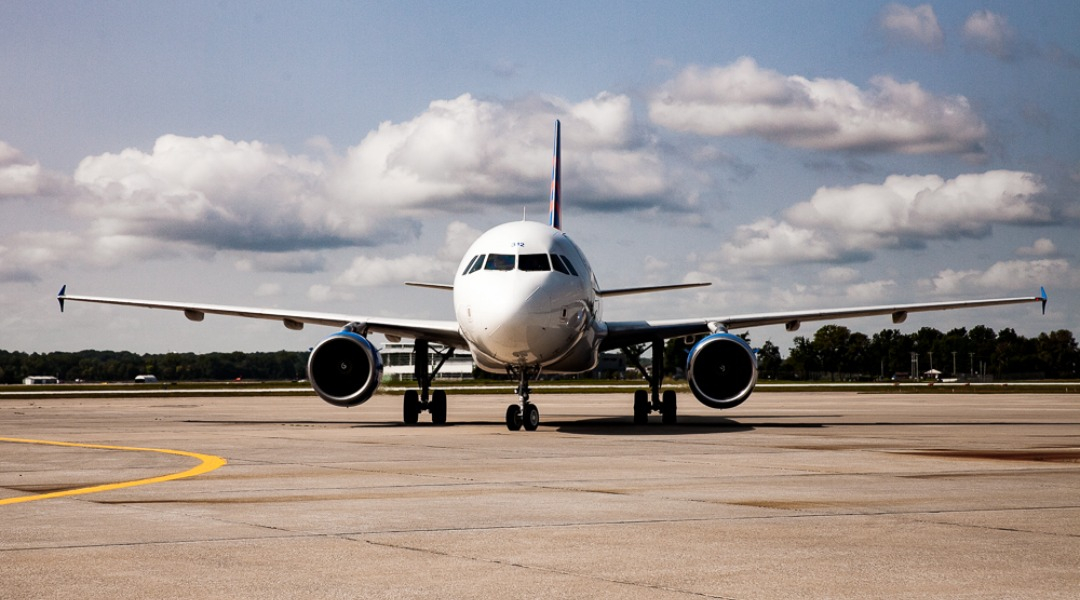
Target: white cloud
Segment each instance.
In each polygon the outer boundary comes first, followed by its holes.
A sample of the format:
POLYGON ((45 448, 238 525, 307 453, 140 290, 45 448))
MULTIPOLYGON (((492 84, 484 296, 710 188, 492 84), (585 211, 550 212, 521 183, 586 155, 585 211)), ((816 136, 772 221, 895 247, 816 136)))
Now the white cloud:
POLYGON ((1007 60, 1014 57, 1015 49, 1015 31, 1004 16, 985 10, 978 10, 970 15, 963 25, 962 34, 968 46, 974 49, 988 53, 1002 60, 1007 60))
POLYGON ((308 299, 316 303, 339 302, 351 302, 355 300, 355 296, 351 293, 338 288, 323 284, 314 284, 309 287, 307 294, 308 299))
POLYGON ((275 251, 371 243, 376 221, 371 211, 357 211, 355 205, 327 195, 324 185, 327 167, 319 162, 259 142, 233 141, 220 136, 191 138, 173 135, 160 136, 149 153, 134 149, 88 157, 77 168, 73 179, 85 192, 75 211, 93 221, 97 232, 186 242, 215 249, 226 248, 275 251))
POLYGON ((35 282, 40 280, 42 273, 52 266, 68 260, 84 251, 82 238, 74 234, 63 232, 18 232, 0 240, 0 282, 35 282))
MULTIPOLYGON (((419 222, 433 210, 452 212, 500 204, 547 203, 552 125, 557 117, 564 125, 564 189, 575 197, 575 207, 604 211, 685 208, 698 200, 693 186, 709 185, 708 177, 686 177, 686 168, 670 166, 682 159, 662 157, 658 144, 636 125, 629 97, 604 93, 577 103, 554 97, 535 96, 508 102, 481 101, 467 94, 448 100, 434 101, 422 114, 402 123, 385 122, 339 156, 321 139, 309 145, 319 151, 315 158, 258 141, 234 141, 221 136, 188 137, 170 134, 160 136, 149 151, 135 148, 85 157, 69 179, 48 174, 10 145, 0 141, 0 197, 55 195, 65 201, 75 217, 86 223, 78 260, 94 264, 179 254, 209 257, 223 250, 249 253, 235 263, 239 270, 310 272, 324 269, 322 250, 344 247, 367 247, 419 236, 419 222)), ((459 223, 452 235, 464 239, 479 233, 459 223)), ((468 244, 460 240, 445 251, 458 255, 468 244)))
POLYGON ((941 50, 944 45, 944 35, 932 7, 928 3, 913 7, 893 3, 888 5, 883 9, 879 19, 879 25, 890 37, 896 40, 915 44, 931 50, 941 50))
POLYGON ((955 153, 976 157, 982 155, 981 143, 988 129, 963 96, 936 96, 925 91, 916 83, 901 83, 886 75, 872 78, 869 89, 861 89, 848 81, 836 79, 809 79, 760 68, 754 60, 744 57, 727 66, 708 68, 690 66, 654 93, 649 103, 649 115, 655 123, 673 130, 713 136, 757 136, 791 146, 828 150, 856 150, 913 154, 932 153, 955 153))
POLYGON ((818 232, 810 229, 796 227, 787 222, 766 218, 750 224, 739 226, 729 242, 723 244, 720 251, 721 256, 729 263, 759 265, 795 263, 834 262, 843 260, 845 256, 843 248, 818 232))
POLYGON ((575 105, 559 98, 535 97, 504 103, 481 101, 468 94, 449 100, 433 101, 424 113, 407 122, 383 123, 356 146, 350 148, 330 181, 335 196, 353 198, 366 205, 389 203, 405 209, 425 209, 463 201, 487 203, 543 197, 550 172, 551 135, 554 118, 563 120, 565 189, 572 188, 594 208, 602 210, 614 200, 620 205, 628 201, 648 205, 671 201, 678 179, 669 173, 656 148, 637 133, 629 97, 604 93, 575 105))
POLYGON ((896 289, 898 284, 895 280, 889 279, 857 283, 850 285, 845 288, 845 297, 853 302, 864 304, 880 302, 896 297, 896 289))
POLYGON ((272 297, 281 295, 283 289, 281 284, 275 283, 262 283, 254 291, 255 296, 260 297, 272 297))
POLYGON ((936 175, 918 176, 891 175, 881 184, 861 184, 844 188, 820 188, 808 201, 797 204, 785 211, 783 220, 768 218, 738 228, 731 240, 722 246, 720 254, 729 263, 773 264, 847 261, 866 259, 873 250, 921 243, 927 240, 961 236, 978 237, 988 235, 995 224, 1027 224, 1048 222, 1050 210, 1036 200, 1045 187, 1030 173, 998 170, 975 174, 964 174, 948 180, 936 175))
POLYGON ((461 222, 452 222, 447 226, 444 243, 434 256, 414 254, 389 258, 364 256, 356 257, 348 268, 334 280, 335 285, 353 287, 373 287, 387 285, 399 285, 406 281, 414 281, 448 283, 446 274, 454 272, 463 254, 481 233, 461 222))
POLYGON ((32 197, 58 192, 62 186, 62 180, 57 175, 46 173, 38 162, 27 159, 20 151, 4 141, 0 140, 0 199, 8 197, 32 197))
POLYGON ((445 261, 452 261, 455 263, 460 260, 464 254, 472 244, 483 232, 463 222, 457 221, 453 221, 447 227, 444 243, 437 253, 438 258, 445 261))
POLYGON ((1033 243, 1031 247, 1022 247, 1017 249, 1018 256, 1035 257, 1047 257, 1057 255, 1057 249, 1052 240, 1045 238, 1040 238, 1033 243))
POLYGON ((311 251, 301 251, 297 252, 273 253, 249 253, 243 258, 239 259, 234 263, 237 270, 243 272, 309 273, 321 272, 325 269, 326 259, 323 254, 311 251))
POLYGON ((1054 65, 1071 69, 1080 69, 1080 57, 1058 44, 1054 43, 1043 44, 1038 41, 1022 37, 1003 15, 986 10, 978 10, 970 15, 963 25, 961 32, 966 47, 971 50, 988 54, 1002 61, 1010 61, 1020 59, 1039 59, 1054 65))
POLYGON ((335 284, 357 287, 373 287, 393 284, 399 285, 406 281, 418 280, 423 281, 444 280, 449 269, 429 256, 410 254, 404 256, 389 258, 361 256, 354 259, 350 267, 335 280, 335 284))
POLYGON ((860 278, 859 272, 854 268, 837 266, 828 268, 818 273, 818 279, 824 283, 829 284, 847 284, 856 281, 860 278))
POLYGON ((797 226, 879 236, 889 239, 899 236, 930 238, 952 235, 985 235, 992 224, 1045 222, 1050 218, 1049 210, 1034 199, 1045 188, 1031 173, 998 170, 975 174, 964 174, 948 180, 936 175, 914 176, 891 175, 881 184, 864 184, 843 188, 820 188, 809 201, 798 204, 787 211, 786 218, 797 226))
POLYGON ((920 286, 940 295, 958 295, 991 291, 1022 291, 1035 292, 1041 286, 1071 289, 1080 284, 1080 278, 1066 259, 1038 259, 1004 261, 996 263, 984 271, 974 270, 943 270, 932 278, 919 281, 920 286))

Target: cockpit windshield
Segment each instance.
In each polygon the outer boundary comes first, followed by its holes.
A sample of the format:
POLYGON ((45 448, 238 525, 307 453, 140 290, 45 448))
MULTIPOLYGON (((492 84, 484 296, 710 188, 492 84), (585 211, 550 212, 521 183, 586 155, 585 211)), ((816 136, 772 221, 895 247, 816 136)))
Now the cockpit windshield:
POLYGON ((515 256, 511 254, 495 254, 485 255, 481 254, 475 256, 469 261, 462 274, 467 276, 480 270, 491 271, 510 271, 517 270, 527 272, 540 272, 555 271, 567 275, 578 277, 578 272, 566 256, 554 254, 524 254, 515 256))
POLYGON ((478 270, 482 267, 484 263, 485 255, 478 255, 473 257, 463 273, 463 275, 472 273, 478 270))
POLYGON ((491 271, 510 271, 514 270, 515 264, 515 255, 497 254, 490 254, 487 258, 484 269, 491 271))
POLYGON ((523 254, 518 256, 518 269, 522 271, 550 271, 551 268, 547 254, 523 254))

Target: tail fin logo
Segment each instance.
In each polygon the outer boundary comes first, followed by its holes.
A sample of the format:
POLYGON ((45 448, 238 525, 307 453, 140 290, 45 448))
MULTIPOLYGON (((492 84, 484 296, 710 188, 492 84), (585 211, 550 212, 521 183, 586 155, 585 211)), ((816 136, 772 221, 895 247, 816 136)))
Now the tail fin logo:
POLYGON ((549 225, 554 228, 561 230, 561 183, 560 130, 560 122, 556 119, 555 124, 552 176, 550 194, 549 217, 549 225))

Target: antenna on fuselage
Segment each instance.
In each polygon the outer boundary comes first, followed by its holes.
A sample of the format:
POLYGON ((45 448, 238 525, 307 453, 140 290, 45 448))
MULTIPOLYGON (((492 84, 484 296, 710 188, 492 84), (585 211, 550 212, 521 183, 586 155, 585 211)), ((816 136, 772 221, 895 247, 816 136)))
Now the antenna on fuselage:
POLYGON ((549 215, 549 225, 556 229, 561 229, 561 170, 560 165, 561 161, 560 152, 560 121, 556 119, 555 124, 552 177, 550 194, 549 215))

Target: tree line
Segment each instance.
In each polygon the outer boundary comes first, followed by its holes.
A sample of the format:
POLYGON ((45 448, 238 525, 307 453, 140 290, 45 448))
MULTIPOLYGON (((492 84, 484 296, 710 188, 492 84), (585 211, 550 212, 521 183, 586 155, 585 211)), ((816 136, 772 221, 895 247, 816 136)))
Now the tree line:
POLYGON ((251 353, 238 352, 197 354, 192 353, 142 354, 119 351, 84 350, 79 352, 28 353, 0 351, 0 384, 22 383, 27 376, 54 376, 65 382, 133 381, 139 374, 152 374, 162 381, 197 381, 249 379, 262 380, 298 380, 306 377, 307 352, 286 351, 251 353))
MULTIPOLYGON (((924 327, 906 335, 895 329, 886 329, 870 336, 839 325, 824 325, 811 337, 797 336, 785 357, 771 341, 765 341, 758 350, 760 379, 803 380, 824 379, 832 381, 890 379, 894 377, 925 377, 926 371, 939 371, 941 377, 968 379, 978 378, 1015 379, 1071 379, 1080 377, 1080 350, 1071 330, 1057 330, 1028 339, 1009 327, 996 332, 990 327, 956 328, 944 333, 934 328, 924 327)), ((667 343, 665 362, 669 374, 673 374, 684 365, 689 346, 681 338, 667 343)), ((752 343, 748 333, 743 338, 752 343)))
MULTIPOLYGON (((928 326, 906 335, 895 329, 886 329, 870 336, 839 325, 824 325, 812 337, 796 336, 786 356, 769 340, 758 349, 759 375, 762 379, 804 380, 815 379, 842 380, 868 380, 904 376, 917 377, 932 369, 947 377, 969 378, 986 376, 998 379, 1080 379, 1080 349, 1070 330, 1057 330, 1028 339, 1008 327, 997 332, 987 326, 954 329, 944 333, 928 326)), ((195 381, 249 379, 262 380, 298 380, 306 377, 307 352, 288 351, 249 353, 240 352, 199 354, 191 353, 141 354, 112 351, 85 350, 78 352, 29 353, 0 351, 0 384, 21 383, 27 376, 52 375, 63 381, 133 381, 138 374, 151 374, 163 381, 195 381)), ((690 346, 681 338, 669 340, 665 348, 665 368, 673 376, 684 366, 690 346)))

